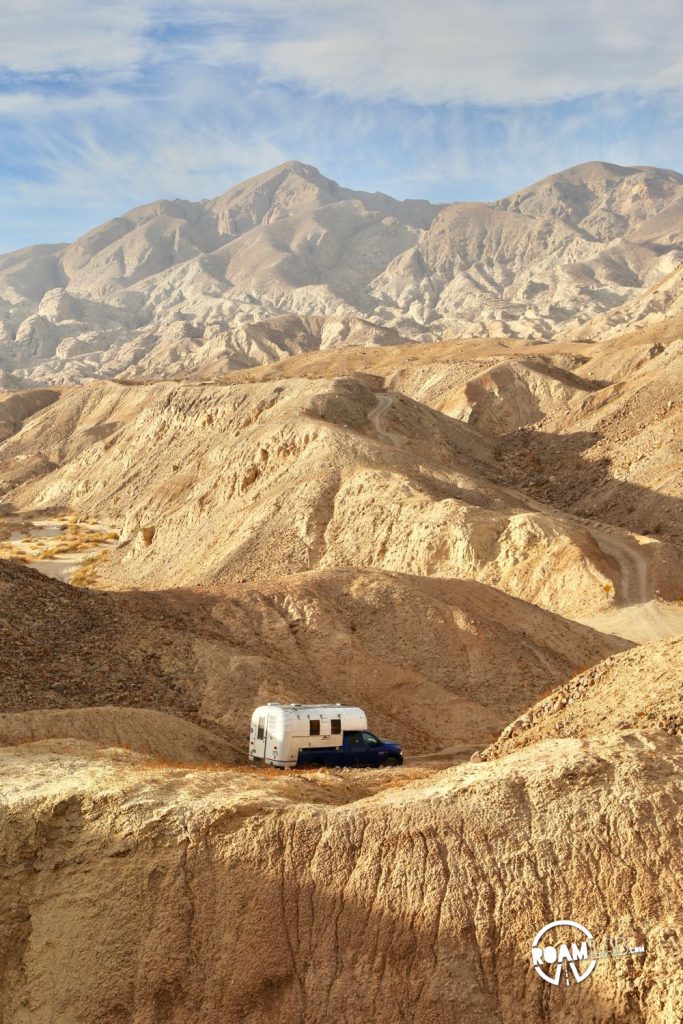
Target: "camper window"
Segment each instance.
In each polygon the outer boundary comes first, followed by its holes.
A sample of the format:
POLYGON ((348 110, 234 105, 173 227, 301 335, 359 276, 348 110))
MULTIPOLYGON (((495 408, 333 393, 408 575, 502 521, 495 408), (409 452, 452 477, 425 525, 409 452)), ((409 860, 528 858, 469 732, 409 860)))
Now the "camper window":
POLYGON ((316 735, 316 736, 320 735, 320 720, 310 720, 309 724, 310 728, 309 734, 312 735, 316 735))
POLYGON ((264 738, 265 722, 265 716, 263 716, 258 718, 257 740, 258 738, 260 740, 264 738))
POLYGON ((331 735, 341 735, 341 719, 331 720, 331 735))

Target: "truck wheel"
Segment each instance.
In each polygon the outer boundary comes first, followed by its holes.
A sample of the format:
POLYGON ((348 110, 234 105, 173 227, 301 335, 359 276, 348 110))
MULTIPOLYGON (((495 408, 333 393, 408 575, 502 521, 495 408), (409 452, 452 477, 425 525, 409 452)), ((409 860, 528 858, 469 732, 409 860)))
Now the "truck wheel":
POLYGON ((394 756, 388 756, 385 761, 385 767, 396 767, 400 765, 400 761, 394 756))

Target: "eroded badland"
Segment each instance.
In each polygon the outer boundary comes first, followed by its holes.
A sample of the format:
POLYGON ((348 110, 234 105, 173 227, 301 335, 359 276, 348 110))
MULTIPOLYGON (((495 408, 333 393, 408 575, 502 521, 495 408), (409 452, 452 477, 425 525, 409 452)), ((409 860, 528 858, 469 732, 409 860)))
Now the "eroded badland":
POLYGON ((683 315, 680 311, 681 176, 591 163, 494 204, 409 204, 343 189, 302 165, 285 165, 206 204, 153 204, 68 246, 11 254, 0 263, 5 391, 0 397, 0 770, 3 882, 0 898, 0 1020, 5 1024, 206 1024, 284 1019, 300 1024, 396 1020, 421 1024, 639 1022, 677 1024, 683 1017, 681 874, 683 783, 683 315), (360 704, 376 732, 404 744, 402 769, 279 772, 246 763, 251 708, 268 701, 360 704), (532 969, 531 940, 543 925, 564 918, 646 945, 646 955, 601 960, 585 983, 550 986, 532 969))

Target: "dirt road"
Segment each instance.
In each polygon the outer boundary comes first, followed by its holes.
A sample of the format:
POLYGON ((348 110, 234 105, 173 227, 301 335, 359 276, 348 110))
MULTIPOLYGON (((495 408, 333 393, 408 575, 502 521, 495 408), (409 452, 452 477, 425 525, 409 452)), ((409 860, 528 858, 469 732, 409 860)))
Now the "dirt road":
POLYGON ((384 429, 382 418, 384 414, 391 406, 395 399, 395 395, 390 393, 385 395, 380 393, 377 397, 376 407, 368 413, 368 419, 372 425, 379 437, 397 447, 405 445, 407 439, 404 435, 384 429))
POLYGON ((673 604, 659 600, 650 579, 650 540, 640 540, 635 536, 627 537, 605 529, 596 529, 593 533, 594 539, 602 551, 619 566, 620 574, 620 584, 616 594, 616 606, 611 610, 577 620, 603 631, 640 643, 659 640, 683 634, 683 605, 673 604))

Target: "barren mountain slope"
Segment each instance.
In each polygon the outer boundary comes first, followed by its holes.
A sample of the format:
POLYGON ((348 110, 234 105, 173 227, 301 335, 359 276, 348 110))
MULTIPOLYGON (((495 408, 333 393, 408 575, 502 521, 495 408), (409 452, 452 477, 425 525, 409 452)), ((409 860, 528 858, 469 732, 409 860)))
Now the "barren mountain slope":
POLYGON ((140 379, 197 376, 208 380, 234 368, 268 364, 293 354, 358 346, 372 347, 405 343, 398 331, 356 316, 342 315, 297 315, 289 313, 252 323, 230 322, 199 344, 196 333, 183 322, 162 330, 158 342, 146 352, 134 343, 124 346, 110 364, 110 371, 120 372, 130 379, 140 379), (136 356, 132 366, 131 356, 136 356))
POLYGON ((645 341, 652 332, 656 332, 660 339, 669 341, 680 337, 683 332, 683 267, 676 261, 671 271, 644 289, 635 293, 621 305, 607 312, 597 315, 586 323, 567 332, 569 336, 579 339, 616 337, 625 332, 632 332, 645 341))
POLYGON ((327 377, 358 372, 373 373, 387 386, 476 427, 478 432, 495 436, 497 478, 546 503, 642 533, 683 542, 683 403, 683 343, 658 326, 644 333, 632 332, 584 344, 565 340, 538 345, 502 341, 421 343, 383 348, 308 353, 272 365, 231 373, 226 380, 273 380, 286 376, 327 377))
POLYGON ((472 203, 452 204, 440 212, 415 246, 400 255, 374 283, 375 295, 390 308, 396 305, 417 320, 454 334, 470 335, 476 322, 479 334, 548 337, 556 332, 558 324, 574 321, 583 322, 669 274, 680 260, 683 231, 683 175, 651 168, 627 168, 597 162, 580 165, 543 180, 493 204, 472 203))
POLYGON ((557 400, 534 425, 532 429, 506 439, 503 446, 509 482, 518 482, 515 468, 525 461, 533 467, 528 492, 539 499, 581 515, 593 516, 616 525, 683 544, 683 340, 637 344, 632 337, 601 345, 601 352, 575 372, 589 381, 597 376, 606 385, 592 392, 577 392, 564 403, 557 400))
POLYGON ((415 574, 476 579, 570 617, 652 598, 656 589, 665 598, 677 597, 683 559, 679 549, 565 516, 493 481, 498 476, 492 442, 468 426, 400 395, 381 391, 374 377, 323 381, 291 380, 258 384, 101 384, 74 392, 30 419, 20 432, 0 446, 0 479, 5 478, 5 500, 24 510, 57 506, 90 515, 121 529, 123 541, 102 565, 100 575, 104 585, 160 587, 252 579, 342 565, 368 566, 415 574), (28 482, 11 490, 18 465, 28 482), (638 562, 638 579, 632 578, 630 563, 638 562))
POLYGON ((52 389, 33 389, 25 391, 0 392, 0 442, 18 431, 25 420, 54 401, 59 397, 59 391, 52 389))
POLYGON ((1 710, 15 712, 42 709, 78 708, 111 704, 159 710, 190 717, 199 709, 195 691, 204 677, 199 673, 193 647, 195 638, 185 616, 151 594, 111 595, 70 587, 26 567, 0 559, 0 660, 3 683, 0 693, 1 710))
POLYGON ((580 737, 601 735, 620 729, 663 730, 674 736, 683 737, 683 635, 678 638, 647 644, 613 656, 574 677, 507 726, 499 739, 484 752, 484 758, 492 758, 551 737, 580 737))
MULTIPOLYGON (((41 722, 48 735, 67 735, 110 742, 113 736, 139 750, 140 718, 130 718, 130 707, 164 710, 210 726, 233 745, 229 759, 243 758, 251 708, 265 701, 341 701, 364 706, 375 729, 400 739, 409 754, 448 748, 470 750, 489 741, 507 721, 529 707, 541 693, 629 644, 520 602, 484 585, 466 581, 435 580, 351 569, 308 573, 279 580, 207 591, 112 594, 79 590, 44 577, 26 567, 0 562, 0 669, 3 680, 0 711, 48 714, 35 722, 0 724, 0 735, 39 737, 41 722), (106 717, 81 718, 79 709, 111 705, 106 717), (70 718, 54 719, 56 709, 77 712, 69 733, 70 718)), ((167 730, 166 748, 178 741, 178 758, 190 742, 177 725, 167 730)), ((155 750, 159 752, 164 723, 155 726, 155 750)))
MULTIPOLYGON (((197 203, 163 200, 143 206, 89 232, 70 246, 30 249, 4 257, 0 263, 0 317, 3 323, 1 368, 30 374, 36 380, 66 381, 117 373, 143 362, 148 370, 163 360, 177 343, 186 369, 193 365, 193 350, 207 344, 204 360, 234 345, 236 365, 272 359, 241 327, 285 313, 361 317, 373 309, 365 294, 370 281, 398 253, 414 242, 440 208, 423 201, 400 202, 379 193, 373 195, 343 188, 311 167, 292 161, 236 186, 215 200, 197 203), (146 359, 159 342, 161 353, 146 359)), ((270 345, 280 355, 299 350, 297 344, 273 330, 270 345)))
POLYGON ((80 745, 46 744, 1 752, 2 854, 6 869, 0 913, 7 924, 0 939, 0 992, 6 1024, 50 1024, 63 1019, 175 1024, 258 1024, 274 1012, 300 1024, 400 1021, 520 1024, 678 1024, 683 1013, 682 938, 679 916, 680 864, 669 852, 680 849, 681 747, 676 739, 633 733, 587 741, 556 740, 490 763, 462 766, 401 786, 405 773, 369 773, 373 789, 384 775, 389 787, 369 797, 367 773, 314 773, 304 777, 162 769, 132 755, 98 755, 80 745), (589 983, 551 988, 532 971, 531 939, 542 926, 564 916, 590 927, 599 944, 616 933, 648 953, 598 961, 589 983))
MULTIPOLYGON (((535 351, 513 350, 498 362, 484 363, 479 373, 472 362, 423 369, 431 390, 422 400, 476 427, 478 431, 497 436, 496 451, 502 479, 533 497, 570 512, 641 533, 665 538, 681 546, 683 538, 683 342, 653 328, 646 338, 633 333, 581 346, 563 343, 537 347, 535 351)), ((420 377, 410 367, 390 378, 391 386, 414 393, 420 377)))
MULTIPOLYGON (((533 365, 549 374, 571 371, 593 357, 602 348, 595 342, 559 341, 547 342, 500 338, 429 342, 404 342, 395 345, 375 346, 356 344, 347 347, 304 352, 269 364, 232 371, 224 376, 227 381, 253 382, 295 377, 327 379, 361 373, 371 374, 382 379, 386 387, 403 393, 440 411, 448 411, 452 403, 462 403, 464 385, 493 367, 510 362, 533 365)), ((214 380, 224 375, 225 363, 218 361, 193 374, 199 379, 214 380)), ((574 381, 581 388, 596 386, 589 381, 574 381)))
POLYGON ((293 161, 253 178, 211 201, 159 200, 99 226, 69 246, 38 246, 0 257, 0 370, 26 383, 73 383, 96 376, 183 374, 220 359, 229 368, 262 363, 309 348, 346 343, 350 336, 369 344, 407 337, 500 336, 551 337, 561 324, 571 330, 600 315, 611 316, 623 303, 650 303, 649 290, 678 271, 683 250, 683 177, 672 171, 596 163, 578 165, 495 203, 454 203, 444 207, 345 189, 309 166, 293 161), (282 317, 291 317, 291 328, 283 332, 282 317))

